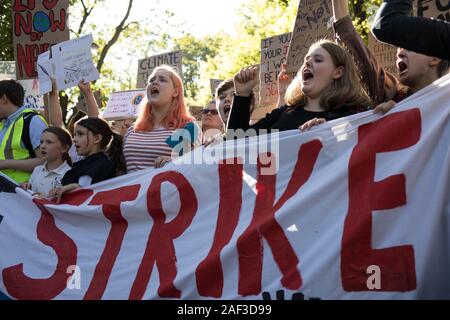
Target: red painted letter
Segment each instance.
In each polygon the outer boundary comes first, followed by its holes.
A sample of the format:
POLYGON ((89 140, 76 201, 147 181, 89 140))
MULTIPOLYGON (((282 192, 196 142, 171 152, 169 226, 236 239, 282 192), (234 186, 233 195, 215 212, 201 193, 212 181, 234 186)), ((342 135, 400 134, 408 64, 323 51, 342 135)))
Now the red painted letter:
POLYGON ((107 239, 105 247, 92 279, 91 283, 85 295, 84 299, 89 300, 98 300, 102 298, 114 265, 120 250, 128 225, 127 221, 122 216, 120 206, 122 202, 132 201, 136 199, 140 189, 140 185, 130 186, 98 193, 93 199, 89 205, 94 206, 102 205, 103 212, 105 216, 111 223, 111 229, 107 239))
POLYGON ((370 265, 377 265, 381 270, 381 291, 392 292, 392 291, 403 292, 414 290, 416 286, 416 279, 414 253, 414 248, 409 245, 374 250, 371 245, 372 233, 372 211, 392 209, 406 204, 406 194, 405 185, 406 177, 402 174, 390 177, 378 182, 374 182, 376 166, 376 154, 384 152, 393 152, 413 146, 419 141, 421 133, 421 118, 419 109, 407 111, 393 114, 373 123, 359 127, 359 142, 353 151, 349 166, 349 210, 345 222, 342 242, 341 267, 342 282, 345 291, 369 291, 367 284, 367 270, 370 265))
POLYGON ((159 272, 160 284, 158 291, 159 296, 163 298, 181 298, 181 292, 174 286, 173 282, 177 275, 176 260, 176 254, 173 240, 181 236, 184 231, 190 226, 194 217, 198 207, 198 203, 195 192, 187 179, 181 174, 177 172, 165 172, 154 177, 147 193, 147 204, 149 213, 152 218, 154 224, 150 233, 144 255, 130 293, 130 299, 142 299, 150 279, 153 266, 156 263, 159 272), (176 186, 178 190, 181 204, 180 211, 175 219, 169 223, 165 223, 166 215, 162 207, 161 190, 162 184, 168 182, 176 186))
MULTIPOLYGON (((34 199, 33 201, 41 211, 42 215, 37 226, 37 236, 40 241, 54 250, 57 258, 57 265, 54 273, 49 279, 32 279, 25 275, 23 271, 23 264, 4 269, 3 272, 3 277, 6 289, 10 295, 17 299, 21 299, 30 300, 34 299, 39 300, 49 300, 54 298, 65 290, 68 278, 72 276, 66 272, 70 266, 76 265, 77 257, 77 248, 73 240, 56 226, 54 218, 43 205, 50 204, 56 204, 45 200, 34 199)), ((78 206, 85 202, 93 193, 91 190, 80 190, 63 196, 64 203, 60 205, 66 204, 78 206)))
MULTIPOLYGON (((198 292, 203 296, 208 297, 221 298, 223 289, 223 272, 220 258, 220 254, 222 250, 229 242, 232 237, 238 223, 242 202, 243 174, 243 164, 225 164, 229 163, 226 159, 224 164, 219 164, 220 188, 220 201, 218 217, 213 245, 207 257, 201 262, 196 271, 196 275, 198 292)), ((237 158, 231 163, 238 163, 237 158)))
POLYGON ((283 275, 281 282, 284 287, 293 290, 299 290, 302 284, 301 275, 297 268, 299 260, 289 241, 280 226, 275 219, 275 214, 290 198, 294 196, 310 177, 322 146, 320 141, 316 140, 301 146, 293 173, 286 190, 275 204, 276 175, 261 175, 262 166, 258 165, 259 175, 257 185, 257 195, 253 218, 249 227, 239 239, 237 244, 239 257, 239 294, 243 296, 257 295, 261 293, 263 251, 261 241, 262 236, 266 239, 270 247, 275 260, 283 275))

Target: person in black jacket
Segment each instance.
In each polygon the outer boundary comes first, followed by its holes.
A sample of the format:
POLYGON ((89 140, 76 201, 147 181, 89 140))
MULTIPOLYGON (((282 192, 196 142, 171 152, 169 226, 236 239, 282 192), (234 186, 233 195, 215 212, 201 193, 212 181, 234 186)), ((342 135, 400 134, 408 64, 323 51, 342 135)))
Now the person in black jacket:
POLYGON ((413 0, 385 0, 377 13, 372 28, 372 32, 378 40, 384 42, 412 51, 446 60, 450 60, 450 23, 441 20, 437 20, 420 17, 414 17, 410 16, 413 0))
POLYGON ((302 66, 288 88, 285 97, 286 105, 274 110, 264 118, 253 125, 249 125, 251 92, 258 82, 258 71, 256 67, 245 68, 235 75, 234 79, 235 89, 235 96, 227 129, 228 136, 232 136, 232 131, 240 129, 244 130, 255 129, 258 135, 261 129, 265 133, 275 129, 279 131, 297 129, 307 122, 313 120, 320 121, 317 119, 331 120, 366 110, 371 106, 370 100, 360 84, 353 61, 349 53, 342 47, 335 43, 328 40, 321 40, 311 46, 302 66))

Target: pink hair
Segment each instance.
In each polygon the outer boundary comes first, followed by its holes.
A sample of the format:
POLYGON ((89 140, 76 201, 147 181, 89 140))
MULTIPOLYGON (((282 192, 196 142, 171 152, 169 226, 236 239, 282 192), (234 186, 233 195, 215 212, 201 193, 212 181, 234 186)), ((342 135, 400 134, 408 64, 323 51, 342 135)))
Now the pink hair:
MULTIPOLYGON (((157 71, 162 70, 169 72, 171 79, 179 93, 177 97, 173 101, 168 113, 163 122, 164 127, 170 129, 176 129, 184 127, 189 122, 194 121, 194 117, 190 113, 184 101, 184 89, 181 78, 172 66, 163 65, 154 69, 150 77, 151 78, 157 71)), ((134 127, 136 131, 146 132, 152 130, 154 125, 152 115, 152 106, 148 101, 142 108, 134 127)))

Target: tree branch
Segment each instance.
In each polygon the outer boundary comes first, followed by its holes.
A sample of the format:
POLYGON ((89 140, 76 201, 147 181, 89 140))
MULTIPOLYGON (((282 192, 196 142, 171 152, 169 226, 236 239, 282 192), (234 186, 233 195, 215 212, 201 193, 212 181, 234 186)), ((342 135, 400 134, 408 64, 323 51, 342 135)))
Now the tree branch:
POLYGON ((119 38, 121 33, 125 30, 126 27, 124 27, 127 20, 130 14, 133 3, 134 0, 129 0, 128 8, 126 13, 120 24, 116 27, 114 35, 112 37, 107 43, 101 52, 99 60, 97 64, 97 68, 99 72, 100 73, 106 57, 111 47, 117 42, 119 38))
POLYGON ((98 0, 95 0, 92 6, 88 9, 83 0, 81 0, 81 3, 83 7, 83 15, 81 23, 80 22, 79 28, 77 34, 79 36, 81 35, 83 28, 88 18, 91 14, 98 0))

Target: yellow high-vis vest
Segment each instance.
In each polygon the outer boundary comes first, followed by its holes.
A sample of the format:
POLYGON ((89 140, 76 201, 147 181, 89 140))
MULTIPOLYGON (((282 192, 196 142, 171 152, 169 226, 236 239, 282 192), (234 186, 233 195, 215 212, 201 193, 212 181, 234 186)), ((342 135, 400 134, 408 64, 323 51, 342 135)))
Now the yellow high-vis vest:
MULTIPOLYGON (((30 155, 29 151, 26 147, 22 147, 21 140, 22 142, 22 134, 24 127, 24 115, 28 113, 33 112, 42 118, 45 123, 45 120, 32 109, 24 109, 15 121, 10 125, 5 134, 1 142, 0 149, 0 160, 22 160, 29 159, 30 155)), ((28 172, 10 169, 1 170, 2 173, 8 176, 14 180, 19 183, 27 182, 31 176, 31 172, 28 172)), ((0 124, 0 131, 2 130, 4 125, 4 120, 0 124)))

